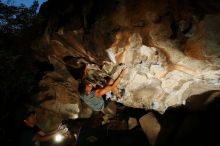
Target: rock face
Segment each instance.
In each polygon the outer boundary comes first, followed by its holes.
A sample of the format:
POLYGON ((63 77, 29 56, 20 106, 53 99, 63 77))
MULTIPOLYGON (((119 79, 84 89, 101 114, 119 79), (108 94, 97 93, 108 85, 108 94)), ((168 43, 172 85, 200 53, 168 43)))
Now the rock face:
POLYGON ((169 107, 185 104, 186 99, 191 96, 196 95, 212 90, 220 90, 220 65, 219 54, 220 20, 218 8, 219 3, 214 1, 210 2, 206 1, 181 1, 175 0, 167 1, 162 0, 158 1, 146 0, 135 1, 127 0, 92 1, 88 0, 83 2, 79 1, 64 0, 61 5, 60 1, 48 0, 42 7, 40 11, 40 15, 45 18, 45 22, 46 26, 43 35, 38 38, 33 43, 33 48, 37 53, 36 57, 40 60, 50 62, 54 67, 56 71, 46 74, 40 84, 43 90, 39 94, 40 106, 44 108, 66 116, 68 118, 77 118, 83 110, 80 101, 77 89, 80 75, 75 73, 83 68, 86 64, 90 66, 87 77, 93 80, 94 84, 104 85, 103 77, 109 76, 120 63, 126 64, 128 72, 120 84, 118 88, 125 88, 125 94, 124 98, 117 101, 127 106, 137 108, 152 109, 162 113, 169 107))
POLYGON ((171 44, 168 43, 168 41, 160 43, 161 47, 166 48, 161 50, 155 47, 149 47, 142 44, 141 37, 137 34, 133 34, 129 39, 129 43, 123 53, 121 62, 127 64, 129 72, 124 78, 121 84, 126 90, 125 96, 121 102, 128 106, 141 108, 152 109, 156 110, 160 112, 164 112, 168 107, 173 106, 184 104, 187 98, 193 95, 200 94, 206 92, 210 90, 219 90, 220 85, 219 78, 219 72, 220 74, 219 66, 215 65, 217 61, 212 63, 205 60, 196 60, 195 58, 189 57, 185 55, 171 44), (135 46, 133 47, 133 43, 135 46))

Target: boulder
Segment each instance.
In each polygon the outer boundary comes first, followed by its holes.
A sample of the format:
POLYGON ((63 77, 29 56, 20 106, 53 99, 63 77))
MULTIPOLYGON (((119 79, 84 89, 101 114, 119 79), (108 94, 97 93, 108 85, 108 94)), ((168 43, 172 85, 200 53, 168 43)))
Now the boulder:
POLYGON ((156 144, 157 139, 161 130, 161 126, 157 119, 152 112, 149 112, 149 113, 143 116, 139 119, 139 123, 140 123, 142 129, 146 135, 149 142, 152 146, 156 144))

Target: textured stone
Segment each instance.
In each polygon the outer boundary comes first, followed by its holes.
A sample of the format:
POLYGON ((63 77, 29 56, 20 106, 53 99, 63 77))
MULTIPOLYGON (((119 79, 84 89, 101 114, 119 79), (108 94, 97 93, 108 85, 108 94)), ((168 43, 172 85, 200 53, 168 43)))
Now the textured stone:
POLYGON ((126 93, 124 98, 120 102, 128 106, 141 108, 152 109, 156 110, 163 113, 167 107, 185 104, 185 100, 189 97, 193 95, 200 94, 207 91, 212 90, 219 90, 220 84, 219 80, 219 76, 220 70, 213 69, 211 64, 201 60, 196 60, 192 58, 187 57, 174 46, 170 46, 169 43, 161 43, 162 46, 167 48, 162 51, 156 48, 148 47, 140 43, 140 36, 134 33, 130 40, 132 40, 127 46, 123 54, 122 61, 128 68, 128 74, 124 78, 121 83, 122 87, 126 88, 126 93), (135 43, 134 41, 138 41, 136 44, 140 45, 134 45, 135 43), (136 37, 139 39, 132 39, 136 37))
POLYGON ((153 113, 152 114, 151 112, 147 114, 140 118, 139 121, 142 129, 146 135, 150 144, 151 146, 152 144, 152 146, 156 144, 156 140, 157 140, 159 133, 161 129, 161 127, 158 121, 155 117, 153 113))
POLYGON ((137 125, 138 127, 138 123, 136 118, 130 117, 129 116, 128 122, 128 126, 129 130, 130 130, 136 127, 137 125))
MULTIPOLYGON (((84 7, 82 3, 78 4, 73 1, 68 1, 64 3, 62 9, 58 5, 56 10, 51 10, 47 26, 43 35, 33 43, 33 49, 38 51, 37 57, 41 60, 46 60, 54 66, 55 71, 46 74, 39 84, 41 91, 38 97, 40 104, 44 108, 62 115, 67 118, 80 117, 90 117, 92 113, 91 109, 84 107, 81 103, 77 89, 78 83, 67 69, 64 60, 66 56, 77 58, 75 63, 72 64, 72 68, 76 67, 79 62, 87 64, 86 77, 92 79, 93 83, 103 87, 106 83, 104 78, 112 75, 115 68, 117 73, 117 66, 122 63, 127 66, 128 72, 117 87, 125 89, 125 95, 121 100, 114 99, 127 106, 137 108, 152 109, 162 113, 169 107, 184 105, 189 97, 200 95, 211 90, 220 90, 219 32, 219 14, 205 14, 209 12, 204 12, 204 17, 199 17, 195 10, 200 9, 196 6, 190 5, 189 1, 175 1, 161 0, 157 1, 147 0, 140 1, 120 1, 116 4, 111 2, 112 7, 108 7, 104 1, 98 1, 106 5, 97 4, 95 1, 91 7, 100 9, 99 15, 89 10, 83 15, 80 9, 70 9, 80 5, 79 8, 84 7), (85 15, 92 16, 97 19, 85 19, 88 17, 78 18, 85 15), (67 17, 63 20, 64 12, 67 17), (58 28, 54 26, 64 24, 58 28), (63 12, 66 6, 67 11, 63 12)), ((53 1, 51 1, 47 3, 50 8, 53 1)))
POLYGON ((62 118, 61 115, 50 110, 47 110, 42 108, 38 108, 36 111, 37 115, 37 124, 40 129, 44 132, 49 132, 54 130, 57 129, 62 122, 62 118))
POLYGON ((220 23, 220 19, 219 15, 206 15, 204 19, 204 44, 205 42, 204 52, 207 57, 211 59, 211 60, 214 64, 219 65, 220 63, 220 58, 219 60, 220 54, 220 37, 219 32, 220 34, 220 29, 219 27, 220 23))

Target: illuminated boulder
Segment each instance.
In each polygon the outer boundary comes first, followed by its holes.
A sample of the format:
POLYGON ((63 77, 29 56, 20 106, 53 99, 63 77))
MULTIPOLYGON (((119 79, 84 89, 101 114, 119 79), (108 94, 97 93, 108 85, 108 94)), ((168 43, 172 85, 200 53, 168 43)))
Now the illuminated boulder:
POLYGON ((115 77, 117 73, 117 66, 121 64, 127 66, 128 72, 124 77, 118 87, 125 89, 125 95, 121 100, 111 99, 130 107, 156 110, 161 113, 165 112, 167 108, 186 104, 187 99, 195 95, 199 95, 208 91, 216 90, 220 90, 220 63, 219 58, 220 18, 216 11, 207 10, 205 6, 215 6, 208 2, 203 8, 198 4, 203 2, 196 1, 194 5, 188 1, 153 1, 149 0, 133 1, 116 0, 108 1, 99 1, 84 3, 79 3, 67 0, 61 4, 56 1, 48 0, 41 9, 40 14, 47 17, 46 26, 43 35, 36 39, 33 43, 33 49, 37 52, 36 56, 39 60, 50 62, 54 67, 56 71, 46 74, 39 85, 47 87, 39 93, 39 99, 44 108, 57 112, 70 118, 84 117, 88 117, 92 114, 90 110, 83 110, 77 89, 80 78, 74 74, 77 70, 83 69, 86 65, 90 67, 87 75, 88 78, 93 79, 94 84, 102 86, 105 82, 103 78, 109 76, 116 71, 115 77), (46 100, 49 94, 52 99, 46 100), (82 111, 88 111, 86 112, 81 115, 82 111))

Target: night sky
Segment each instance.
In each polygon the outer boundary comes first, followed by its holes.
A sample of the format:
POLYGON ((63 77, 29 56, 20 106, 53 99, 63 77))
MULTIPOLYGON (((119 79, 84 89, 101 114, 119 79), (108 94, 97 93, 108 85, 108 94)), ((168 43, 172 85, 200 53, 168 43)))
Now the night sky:
MULTIPOLYGON (((20 4, 24 4, 29 7, 33 2, 35 0, 0 0, 5 3, 9 2, 11 5, 11 2, 14 6, 15 5, 19 6, 20 4)), ((38 0, 38 1, 40 5, 44 2, 48 0, 38 0)))

